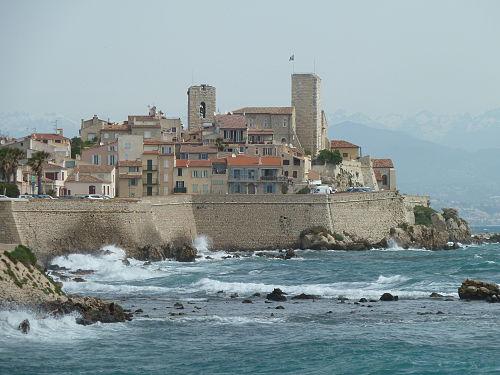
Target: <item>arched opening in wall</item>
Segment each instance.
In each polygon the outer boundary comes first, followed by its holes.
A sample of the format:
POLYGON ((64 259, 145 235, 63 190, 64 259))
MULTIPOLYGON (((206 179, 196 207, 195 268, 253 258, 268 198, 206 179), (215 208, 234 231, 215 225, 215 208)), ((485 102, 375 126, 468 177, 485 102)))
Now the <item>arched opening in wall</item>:
POLYGON ((386 186, 388 185, 388 179, 387 175, 383 175, 382 178, 382 184, 386 186))
POLYGON ((200 105, 200 118, 206 118, 206 104, 205 102, 201 102, 200 105))
POLYGON ((287 139, 286 138, 282 138, 281 141, 282 144, 286 144, 287 143, 287 139))
POLYGON ((92 185, 90 185, 89 188, 89 194, 95 194, 96 192, 96 187, 92 185))

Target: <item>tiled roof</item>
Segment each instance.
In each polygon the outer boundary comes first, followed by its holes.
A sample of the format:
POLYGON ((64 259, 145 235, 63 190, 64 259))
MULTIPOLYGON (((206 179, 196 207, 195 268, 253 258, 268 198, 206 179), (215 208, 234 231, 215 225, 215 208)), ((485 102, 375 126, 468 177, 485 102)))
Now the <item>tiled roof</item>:
POLYGON ((48 162, 44 162, 46 163, 43 163, 43 169, 57 169, 61 170, 62 169, 66 169, 66 168, 57 164, 52 163, 48 162))
POLYGON ((246 129, 247 125, 246 124, 246 120, 244 116, 237 114, 224 114, 220 115, 216 115, 215 118, 215 123, 221 128, 242 129, 246 129))
POLYGON ((105 181, 97 177, 90 175, 80 174, 78 180, 78 182, 76 179, 76 174, 74 173, 70 175, 66 181, 67 182, 77 182, 85 183, 104 183, 105 181))
POLYGON ((111 173, 115 168, 114 166, 104 165, 96 165, 92 164, 88 165, 84 164, 80 164, 75 168, 74 172, 87 173, 111 173))
POLYGON ((142 165, 142 161, 138 160, 137 161, 129 160, 123 160, 118 162, 118 166, 121 167, 137 166, 141 167, 142 165))
POLYGON ((373 168, 395 168, 391 159, 372 159, 373 168))
POLYGON ((182 144, 180 148, 180 153, 217 153, 217 148, 212 146, 204 145, 190 145, 182 144))
POLYGON ((332 140, 331 143, 331 147, 332 149, 345 148, 358 148, 360 147, 356 145, 347 141, 341 140, 332 140))
POLYGON ((193 167, 209 167, 213 164, 211 160, 199 160, 181 159, 177 159, 176 162, 175 166, 178 167, 188 167, 186 168, 193 167))
POLYGON ((233 113, 238 114, 270 114, 291 115, 293 112, 293 107, 246 107, 233 111, 233 113))
POLYGON ((33 133, 32 135, 31 133, 31 138, 35 140, 41 139, 44 140, 68 140, 69 142, 69 139, 61 135, 57 134, 37 133, 33 133))
POLYGON ((234 157, 226 157, 228 167, 229 166, 259 166, 257 165, 266 166, 282 166, 282 160, 280 157, 264 156, 262 157, 254 156, 238 155, 234 157))
POLYGON ((103 131, 129 131, 130 127, 126 124, 104 124, 102 128, 103 131))

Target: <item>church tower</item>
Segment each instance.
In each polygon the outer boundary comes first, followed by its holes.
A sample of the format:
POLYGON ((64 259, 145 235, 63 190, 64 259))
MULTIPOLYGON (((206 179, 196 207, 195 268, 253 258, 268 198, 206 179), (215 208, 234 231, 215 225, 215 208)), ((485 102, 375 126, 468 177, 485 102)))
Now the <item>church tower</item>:
POLYGON ((190 131, 198 129, 202 127, 203 123, 214 122, 214 115, 216 111, 216 91, 215 87, 205 84, 189 87, 187 92, 188 98, 188 130, 190 131))

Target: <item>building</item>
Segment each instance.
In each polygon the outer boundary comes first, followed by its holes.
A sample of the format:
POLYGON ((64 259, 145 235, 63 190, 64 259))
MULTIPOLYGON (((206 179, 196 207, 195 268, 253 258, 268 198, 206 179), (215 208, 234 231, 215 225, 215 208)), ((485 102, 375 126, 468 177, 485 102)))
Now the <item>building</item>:
POLYGON ((65 182, 65 187, 68 195, 76 195, 97 194, 106 195, 110 197, 115 197, 116 171, 115 166, 93 165, 80 164, 74 169, 72 173, 65 182))
POLYGON ((279 157, 272 157, 270 156, 262 157, 240 155, 226 158, 228 178, 228 193, 233 194, 237 193, 242 194, 270 194, 283 193, 288 187, 288 183, 287 178, 283 176, 282 159, 279 157))
POLYGON ((142 169, 142 161, 140 160, 133 161, 131 160, 118 161, 118 173, 117 180, 118 178, 117 189, 118 197, 123 198, 140 198, 143 196, 142 169))
POLYGON ((340 155, 342 156, 343 160, 355 160, 361 157, 361 147, 347 141, 341 140, 332 140, 330 143, 330 147, 331 151, 339 151, 340 155))
POLYGON ((258 130, 267 131, 272 131, 274 136, 272 141, 283 144, 292 145, 300 148, 300 143, 296 134, 296 122, 295 107, 243 107, 232 112, 235 114, 243 115, 245 117, 248 130, 253 132, 258 130))
POLYGON ((47 195, 51 193, 56 196, 62 196, 69 195, 65 183, 71 170, 63 166, 56 164, 48 162, 43 164, 43 174, 44 178, 43 185, 43 189, 47 195))
POLYGON ((223 144, 223 151, 234 153, 245 153, 245 146, 247 139, 247 128, 246 119, 244 116, 235 114, 222 114, 215 116, 215 132, 223 144))
POLYGON ((218 151, 216 147, 204 145, 181 144, 179 151, 179 159, 199 160, 203 160, 212 159, 216 158, 218 151))
POLYGON ((62 129, 58 129, 58 133, 54 134, 42 133, 35 133, 31 134, 30 138, 34 141, 43 143, 51 147, 53 149, 48 152, 53 155, 56 160, 60 161, 71 158, 71 142, 69 138, 63 136, 62 129))
POLYGON ((212 167, 212 160, 204 160, 176 159, 173 173, 174 187, 174 193, 201 194, 211 194, 212 167))
POLYGON ((100 137, 100 133, 102 128, 106 125, 112 125, 111 122, 99 119, 97 115, 93 115, 92 119, 87 120, 81 119, 81 127, 79 131, 80 138, 83 142, 88 141, 98 141, 100 137))
POLYGON ((189 87, 187 92, 188 100, 188 130, 190 131, 202 128, 205 123, 214 123, 214 115, 216 111, 216 91, 215 87, 205 84, 189 87))
POLYGON ((141 135, 121 135, 118 140, 118 155, 119 161, 130 160, 136 160, 142 158, 144 140, 141 135))
POLYGON ((372 165, 375 175, 379 189, 380 190, 396 190, 396 171, 393 163, 391 159, 372 159, 372 165))
POLYGON ((144 139, 144 149, 141 157, 142 163, 142 174, 143 196, 160 196, 172 194, 173 189, 173 182, 172 177, 175 158, 175 143, 151 139, 144 139))
POLYGON ((325 142, 327 135, 327 124, 323 115, 321 107, 321 78, 315 74, 292 74, 292 83, 291 104, 295 109, 296 133, 301 145, 305 152, 314 155, 326 147, 325 142))
POLYGON ((120 124, 103 124, 102 127, 97 135, 96 139, 103 143, 115 142, 120 136, 130 134, 131 130, 127 122, 120 124))
POLYGON ((118 140, 113 138, 113 141, 105 144, 98 144, 81 150, 81 161, 84 163, 98 165, 116 165, 118 161, 118 140))

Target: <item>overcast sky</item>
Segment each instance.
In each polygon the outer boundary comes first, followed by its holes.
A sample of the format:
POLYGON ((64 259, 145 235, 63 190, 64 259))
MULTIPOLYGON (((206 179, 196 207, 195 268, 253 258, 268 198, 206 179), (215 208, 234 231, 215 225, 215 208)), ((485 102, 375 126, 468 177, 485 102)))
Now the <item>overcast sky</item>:
POLYGON ((289 105, 291 64, 288 60, 291 53, 295 53, 295 72, 308 72, 315 70, 321 76, 323 107, 328 113, 341 109, 375 115, 394 113, 408 114, 424 109, 442 113, 480 112, 500 106, 500 1, 490 0, 346 1, 188 1, 45 1, 0 0, 0 112, 24 111, 35 114, 54 112, 77 121, 95 114, 116 121, 124 120, 128 114, 145 113, 148 104, 155 104, 169 115, 186 117, 187 105, 186 90, 191 83, 207 83, 217 87, 217 107, 222 111, 253 105, 289 105))

